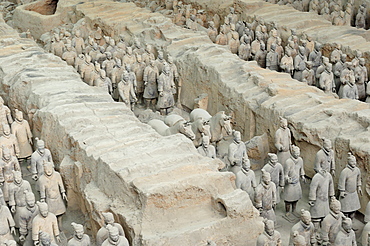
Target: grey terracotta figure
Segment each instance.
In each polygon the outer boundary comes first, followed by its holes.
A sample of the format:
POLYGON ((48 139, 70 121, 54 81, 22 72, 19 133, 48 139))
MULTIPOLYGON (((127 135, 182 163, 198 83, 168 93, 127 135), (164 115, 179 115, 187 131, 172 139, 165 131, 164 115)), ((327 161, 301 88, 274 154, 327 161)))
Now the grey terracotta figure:
POLYGON ((362 230, 361 239, 362 245, 364 245, 368 246, 370 243, 369 236, 370 238, 370 200, 367 204, 365 212, 364 222, 366 223, 362 230))
POLYGON ((337 199, 333 198, 332 198, 330 202, 330 212, 323 220, 321 224, 321 235, 322 245, 326 246, 328 245, 332 245, 334 242, 337 235, 341 228, 342 224, 342 220, 344 216, 342 212, 341 211, 341 204, 337 199))
POLYGON ((109 93, 111 95, 113 94, 113 90, 112 83, 109 77, 106 76, 106 71, 104 70, 100 70, 100 76, 96 78, 94 82, 94 86, 96 86, 104 89, 104 91, 109 93))
POLYGON ((355 68, 354 72, 355 76, 356 84, 357 87, 359 100, 364 101, 366 98, 366 91, 365 84, 367 84, 368 78, 368 74, 366 66, 365 59, 364 58, 360 58, 359 65, 355 68))
POLYGON ((36 150, 31 156, 31 167, 32 179, 34 180, 38 180, 38 179, 44 172, 44 168, 43 166, 44 162, 53 162, 50 150, 46 148, 45 149, 45 144, 43 140, 36 138, 36 145, 37 149, 36 150))
POLYGON ((35 195, 30 191, 25 191, 25 198, 26 206, 22 207, 19 208, 19 232, 20 236, 19 239, 23 244, 23 246, 33 246, 32 233, 32 222, 34 218, 38 214, 39 214, 38 206, 36 206, 36 204, 35 195))
POLYGON ((278 71, 279 69, 279 56, 277 52, 275 51, 276 49, 276 44, 274 43, 272 44, 271 45, 270 50, 267 54, 266 59, 266 68, 270 69, 271 70, 278 71))
POLYGON ((277 29, 276 30, 275 28, 270 31, 270 36, 267 41, 267 46, 266 50, 269 51, 271 50, 271 45, 274 44, 276 45, 277 43, 278 37, 279 37, 277 29))
MULTIPOLYGON (((32 147, 33 142, 32 139, 33 135, 32 135, 28 121, 24 120, 22 111, 20 111, 16 109, 15 112, 16 118, 15 116, 15 121, 12 123, 11 128, 12 132, 15 136, 17 140, 19 148, 19 154, 18 158, 21 159, 27 159, 29 162, 31 156, 33 152, 32 147)), ((29 163, 28 166, 30 165, 29 163)))
POLYGON ((257 187, 255 193, 255 207, 260 211, 260 215, 264 218, 274 221, 276 224, 276 217, 274 209, 275 209, 276 203, 276 188, 275 183, 271 182, 271 178, 270 173, 262 169, 262 175, 261 182, 257 187))
POLYGON ((246 192, 248 193, 248 194, 252 201, 253 199, 257 185, 255 174, 253 170, 251 170, 250 163, 249 159, 243 161, 242 167, 239 172, 236 173, 236 181, 235 179, 236 188, 241 189, 246 192))
POLYGON ((294 65, 293 58, 292 58, 290 50, 285 50, 285 54, 281 59, 280 63, 280 67, 281 71, 290 74, 292 77, 294 70, 294 65))
POLYGON ((343 218, 341 228, 337 235, 333 244, 331 245, 336 246, 357 246, 356 237, 356 236, 352 228, 352 220, 349 218, 343 218))
POLYGON ((128 108, 129 107, 132 111, 134 108, 134 104, 137 100, 134 88, 134 85, 130 82, 130 78, 129 74, 125 69, 123 72, 121 81, 118 83, 117 88, 119 95, 119 102, 124 102, 128 108))
POLYGON ((65 49, 65 44, 60 39, 59 35, 55 34, 54 36, 55 40, 56 41, 51 44, 51 53, 52 53, 57 56, 62 57, 62 55, 65 49))
POLYGON ((210 137, 206 135, 202 135, 202 140, 201 147, 200 145, 197 149, 198 153, 204 156, 214 159, 216 158, 216 150, 214 146, 210 144, 210 137))
POLYGON ((322 47, 320 43, 316 42, 315 43, 314 49, 310 54, 308 60, 312 62, 313 64, 313 68, 315 72, 315 75, 317 69, 322 63, 322 58, 321 47, 322 47))
POLYGON ((22 173, 19 171, 13 171, 14 180, 13 183, 10 183, 9 188, 9 205, 11 209, 11 212, 14 213, 14 217, 15 223, 17 228, 19 228, 20 214, 20 209, 26 206, 26 202, 25 191, 29 191, 30 192, 32 191, 30 183, 22 178, 22 173))
POLYGON ((33 220, 32 221, 32 240, 34 241, 34 245, 37 245, 40 241, 39 235, 40 231, 46 232, 50 235, 52 244, 53 243, 60 242, 60 240, 59 233, 60 235, 59 227, 58 225, 56 216, 48 210, 48 204, 44 202, 37 202, 37 205, 39 210, 39 214, 35 216, 33 220))
POLYGON ((38 179, 40 190, 40 199, 43 203, 44 200, 49 206, 49 211, 57 216, 64 214, 66 210, 66 207, 63 200, 68 201, 67 198, 62 179, 60 173, 55 171, 54 168, 53 163, 49 162, 44 162, 44 174, 38 179))
POLYGON ((314 169, 315 172, 319 172, 320 169, 324 169, 326 172, 330 172, 334 177, 335 175, 335 158, 334 149, 333 151, 331 140, 326 138, 323 138, 323 147, 317 152, 315 160, 314 169))
POLYGON ((85 56, 84 54, 80 54, 76 57, 74 66, 77 72, 80 73, 81 73, 81 69, 85 63, 85 56))
POLYGON ((120 81, 125 70, 125 69, 126 68, 122 67, 122 63, 120 59, 115 59, 116 63, 113 69, 111 79, 113 91, 113 95, 112 96, 114 100, 118 101, 119 99, 118 84, 120 81))
POLYGON ((229 145, 228 150, 228 156, 229 170, 235 174, 239 171, 242 165, 243 161, 248 159, 247 151, 246 148, 245 144, 241 139, 241 133, 238 131, 233 131, 233 142, 229 145))
POLYGON ((316 84, 315 76, 314 71, 312 68, 312 63, 311 61, 307 61, 306 64, 306 68, 302 73, 302 82, 304 82, 311 86, 315 86, 316 84))
POLYGON ((168 63, 166 62, 165 61, 162 72, 158 78, 158 91, 159 95, 158 99, 157 106, 160 110, 161 115, 166 115, 171 112, 171 111, 175 104, 174 97, 173 95, 176 94, 176 88, 173 75, 170 73, 172 72, 170 67, 168 63))
POLYGON ((115 60, 114 60, 111 52, 106 52, 106 59, 103 61, 102 66, 102 70, 103 68, 106 72, 106 75, 110 78, 112 77, 112 73, 115 65, 116 64, 115 60))
POLYGON ((319 235, 320 229, 320 223, 323 219, 326 216, 330 213, 329 204, 330 199, 334 196, 334 185, 333 180, 331 174, 324 169, 320 169, 318 173, 316 173, 312 179, 310 186, 309 194, 308 198, 309 198, 310 211, 317 235, 319 235))
POLYGON ((69 44, 66 45, 66 49, 63 53, 61 57, 64 61, 65 60, 68 65, 73 66, 74 66, 75 62, 76 57, 77 59, 77 55, 76 51, 74 51, 72 46, 69 44))
POLYGON ((84 233, 84 230, 83 225, 72 222, 71 225, 72 225, 74 229, 74 233, 72 238, 68 241, 67 246, 89 246, 91 245, 90 238, 87 234, 84 233))
POLYGON ((159 50, 161 51, 158 51, 158 55, 156 60, 155 61, 155 65, 157 68, 157 69, 159 72, 160 74, 163 70, 164 66, 164 64, 166 61, 164 58, 164 56, 163 51, 159 50))
POLYGON ((3 125, 6 124, 11 125, 13 123, 13 119, 11 115, 10 109, 5 105, 4 106, 4 101, 2 97, 0 95, 0 131, 2 134, 3 130, 3 125))
POLYGON ((288 127, 288 123, 286 119, 281 117, 280 116, 279 128, 275 133, 275 146, 277 150, 277 154, 279 162, 280 163, 282 164, 284 169, 285 169, 286 159, 290 158, 291 154, 290 152, 292 144, 291 139, 291 132, 289 128, 288 127))
POLYGON ((257 63, 261 68, 266 68, 266 61, 267 51, 265 49, 265 45, 266 44, 262 43, 260 45, 260 50, 257 51, 255 55, 255 60, 257 63))
POLYGON ((293 78, 299 81, 302 81, 302 73, 306 68, 306 63, 307 59, 305 55, 305 48, 301 46, 299 47, 299 51, 297 55, 294 60, 294 74, 293 78))
POLYGON ((357 210, 361 208, 359 197, 359 195, 362 196, 361 181, 361 174, 360 170, 356 165, 356 159, 350 152, 348 155, 348 163, 346 167, 342 171, 339 178, 338 185, 338 189, 340 193, 339 198, 341 203, 342 211, 345 215, 353 219, 354 215, 357 210))
POLYGON ((343 85, 342 86, 342 90, 340 94, 340 98, 343 99, 359 99, 359 97, 358 88, 353 80, 349 80, 343 85))
POLYGON ((304 237, 305 241, 305 246, 315 246, 318 244, 317 243, 314 226, 312 222, 311 221, 311 215, 309 211, 302 209, 301 212, 301 220, 294 225, 291 229, 289 244, 289 246, 293 246, 294 237, 297 237, 296 232, 300 235, 304 237))
POLYGON ((258 236, 256 246, 265 246, 269 245, 280 246, 282 245, 282 241, 281 236, 279 232, 275 230, 274 221, 265 219, 263 222, 264 222, 264 232, 258 236))
POLYGON ((6 205, 5 203, 1 204, 0 205, 0 242, 4 242, 6 240, 14 240, 13 234, 14 235, 16 235, 15 224, 14 220, 9 209, 6 205))
POLYGON ((331 53, 330 58, 330 62, 334 64, 336 64, 339 60, 340 62, 341 57, 343 53, 341 50, 342 47, 341 44, 335 44, 334 50, 331 53))
POLYGON ((58 246, 57 244, 52 242, 51 236, 46 232, 40 231, 39 234, 39 240, 38 245, 43 246, 58 246))
POLYGON ((75 34, 72 40, 72 47, 74 47, 76 51, 77 55, 78 55, 82 54, 85 48, 85 43, 82 37, 81 36, 81 31, 76 29, 75 34))
POLYGON ((294 231, 293 234, 292 241, 292 245, 295 246, 307 246, 306 241, 304 237, 305 236, 300 235, 298 231, 294 231))
POLYGON ((11 183, 13 183, 13 171, 21 171, 21 169, 18 161, 16 157, 12 156, 10 150, 5 147, 4 147, 2 151, 2 157, 0 160, 0 184, 2 184, 3 196, 6 202, 10 201, 9 200, 9 188, 11 183))
POLYGON ((124 235, 120 235, 119 229, 118 228, 111 225, 107 225, 108 233, 108 237, 102 244, 102 246, 129 246, 129 242, 128 241, 124 235))
POLYGON ((93 64, 92 62, 91 64, 91 57, 90 55, 86 55, 85 58, 85 63, 80 66, 80 75, 84 82, 91 86, 93 85, 93 75, 95 68, 93 64))
POLYGON ((240 58, 246 61, 248 61, 250 59, 251 51, 250 41, 250 37, 244 37, 244 38, 239 47, 238 54, 240 58))
POLYGON ((347 57, 347 55, 346 54, 342 54, 338 62, 334 65, 333 70, 335 85, 337 93, 338 92, 340 88, 341 84, 340 77, 341 77, 341 73, 345 68, 346 65, 345 64, 347 57))
POLYGON ((358 12, 355 19, 355 24, 356 28, 365 28, 366 26, 366 9, 364 5, 361 5, 359 8, 358 12))
POLYGON ((10 127, 8 124, 4 124, 3 127, 3 134, 0 138, 0 146, 4 146, 5 148, 9 149, 11 156, 16 157, 18 158, 19 156, 20 151, 17 139, 15 135, 11 133, 10 127))
POLYGON ((332 64, 329 63, 325 68, 325 69, 321 74, 319 80, 319 87, 326 93, 330 93, 334 92, 335 93, 336 91, 334 79, 334 75, 332 72, 332 64))
POLYGON ((268 153, 268 163, 262 168, 266 171, 270 173, 271 177, 271 181, 275 184, 276 188, 276 203, 277 205, 280 201, 280 191, 284 191, 284 184, 285 186, 284 177, 284 173, 283 166, 278 162, 278 158, 276 154, 270 153, 268 153))
POLYGON ((213 21, 209 21, 209 23, 207 31, 209 37, 214 44, 216 42, 216 38, 218 34, 218 32, 213 21))
POLYGON ((136 94, 138 99, 139 104, 143 104, 144 83, 143 78, 144 74, 144 70, 146 66, 146 65, 142 60, 142 56, 140 55, 136 55, 136 62, 133 66, 133 70, 136 76, 137 86, 136 94))
POLYGON ((143 78, 145 87, 143 96, 145 100, 147 110, 150 107, 153 111, 155 108, 156 102, 157 96, 158 98, 157 82, 159 75, 159 73, 154 60, 150 60, 150 65, 145 68, 143 78))
POLYGON ((117 223, 114 222, 114 218, 112 213, 108 212, 104 213, 104 211, 102 214, 104 218, 104 223, 105 223, 103 227, 101 227, 97 233, 96 238, 96 246, 101 246, 106 239, 108 239, 109 233, 108 229, 109 227, 107 226, 111 226, 117 228, 117 229, 119 236, 125 236, 125 234, 121 225, 117 223))
POLYGON ((231 37, 228 41, 228 43, 231 53, 236 54, 237 54, 239 49, 240 43, 240 41, 238 37, 239 36, 237 32, 233 31, 231 37))
POLYGON ((286 211, 286 217, 289 221, 293 220, 289 214, 295 214, 296 207, 297 203, 302 197, 302 189, 300 183, 300 178, 304 182, 306 182, 305 176, 303 159, 300 156, 300 149, 296 146, 292 146, 292 153, 290 158, 286 162, 285 178, 284 199, 286 211))

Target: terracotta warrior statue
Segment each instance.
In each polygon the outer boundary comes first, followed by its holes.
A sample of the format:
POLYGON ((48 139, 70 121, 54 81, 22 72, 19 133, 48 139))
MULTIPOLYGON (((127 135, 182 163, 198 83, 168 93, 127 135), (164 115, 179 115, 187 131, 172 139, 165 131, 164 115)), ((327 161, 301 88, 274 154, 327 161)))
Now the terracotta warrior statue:
POLYGON ((96 237, 96 244, 97 246, 101 246, 106 239, 108 239, 109 234, 108 227, 109 226, 117 228, 118 234, 120 236, 125 236, 125 234, 121 225, 117 223, 114 222, 114 218, 112 213, 108 212, 104 213, 104 211, 102 214, 104 218, 104 221, 105 225, 98 230, 96 237))
POLYGON ((197 149, 198 153, 204 156, 214 159, 216 158, 216 150, 214 146, 212 145, 210 145, 210 137, 206 135, 202 135, 202 144, 197 149))
POLYGON ((108 237, 102 244, 102 246, 129 246, 129 242, 128 241, 123 234, 121 236, 118 228, 111 225, 107 225, 108 233, 108 237))
MULTIPOLYGON (((14 240, 13 235, 16 235, 15 224, 14 220, 11 214, 11 213, 5 203, 1 204, 0 205, 0 242, 3 242, 7 240, 14 240)), ((1 201, 3 197, 0 197, 1 198, 0 201, 1 201)), ((0 193, 1 196, 3 194, 1 193, 0 193)))
POLYGON ((3 130, 3 125, 6 124, 11 125, 13 123, 13 119, 11 115, 10 109, 6 106, 4 105, 4 101, 2 97, 0 97, 0 131, 2 134, 3 130))
POLYGON ((290 50, 285 50, 285 54, 281 59, 280 63, 280 67, 281 71, 290 74, 292 77, 294 70, 293 58, 292 58, 290 50))
POLYGON ((304 82, 311 86, 315 86, 316 84, 315 74, 313 69, 312 68, 312 62, 310 61, 306 61, 306 68, 302 73, 302 82, 304 82))
POLYGON ((342 224, 342 220, 344 216, 342 212, 341 211, 341 204, 337 199, 333 198, 332 198, 330 202, 330 212, 323 220, 321 224, 321 233, 322 245, 333 245, 337 236, 337 235, 340 230, 342 224))
POLYGON ((359 65, 356 67, 354 71, 355 75, 356 85, 357 87, 359 100, 364 101, 366 98, 366 93, 365 84, 367 84, 368 78, 368 76, 365 60, 364 58, 360 58, 359 61, 359 65))
POLYGON ((294 225, 291 230, 290 237, 289 246, 294 246, 293 242, 295 237, 297 237, 297 233, 305 238, 305 242, 304 246, 315 246, 317 242, 315 234, 315 231, 313 223, 311 221, 311 215, 309 211, 302 209, 301 212, 301 220, 294 225))
POLYGON ((305 48, 301 46, 300 46, 298 50, 299 51, 297 55, 294 59, 294 69, 295 69, 293 78, 299 81, 302 81, 302 73, 306 68, 306 63, 307 59, 305 55, 305 48))
POLYGON ((276 188, 275 183, 271 182, 271 178, 270 173, 262 169, 262 176, 261 183, 257 186, 255 194, 255 205, 258 210, 259 210, 262 217, 273 221, 276 223, 276 217, 274 209, 275 209, 276 203, 276 188))
POLYGON ((269 159, 268 163, 262 168, 266 171, 270 173, 271 177, 271 181, 275 184, 276 188, 276 203, 277 205, 280 201, 280 191, 284 191, 284 173, 282 165, 278 162, 278 158, 276 154, 270 153, 268 153, 268 159, 269 159))
POLYGON ((318 173, 320 169, 324 169, 326 172, 330 172, 334 177, 335 175, 335 160, 334 151, 332 148, 332 144, 330 139, 323 138, 323 145, 322 149, 317 152, 315 160, 314 171, 318 173))
POLYGON ((49 207, 50 212, 57 216, 64 214, 66 210, 66 207, 63 201, 64 200, 68 201, 67 198, 62 180, 60 173, 55 171, 53 163, 49 162, 44 162, 44 173, 39 179, 40 194, 40 198, 41 202, 46 201, 49 207))
POLYGON ((263 233, 258 236, 256 246, 264 246, 268 245, 281 246, 282 244, 281 236, 279 232, 275 230, 274 221, 265 219, 263 222, 264 222, 264 225, 265 229, 263 233))
POLYGON ((289 157, 290 159, 291 154, 290 152, 292 143, 291 142, 291 134, 290 129, 286 126, 288 126, 288 121, 284 118, 280 117, 280 128, 276 131, 275 136, 275 146, 277 149, 277 154, 279 162, 283 165, 284 170, 285 172, 285 167, 286 161, 289 157))
POLYGON ((44 162, 53 162, 50 150, 46 148, 45 149, 45 144, 43 140, 36 138, 36 145, 37 149, 31 156, 31 167, 32 179, 34 180, 38 180, 38 179, 44 172, 44 168, 43 166, 44 162))
POLYGON ((9 192, 10 184, 13 183, 13 171, 21 171, 21 169, 18 161, 16 157, 12 156, 10 150, 5 147, 4 147, 2 151, 2 157, 0 160, 0 184, 2 184, 3 197, 7 203, 9 200, 9 192))
POLYGON ((333 244, 331 245, 338 246, 357 246, 356 237, 356 236, 352 228, 352 220, 349 218, 343 218, 341 228, 338 233, 333 244))
POLYGON ((155 60, 151 60, 149 65, 145 68, 143 78, 145 87, 143 96, 146 102, 146 108, 151 108, 153 111, 155 108, 156 100, 158 96, 157 83, 157 81, 159 77, 159 73, 156 66, 155 65, 155 60))
POLYGON ((313 222, 315 226, 315 231, 318 235, 320 231, 320 223, 323 219, 326 216, 330 213, 329 204, 330 197, 334 197, 335 193, 334 192, 334 185, 333 180, 331 174, 322 168, 316 173, 312 179, 310 186, 309 196, 309 200, 310 210, 313 222))
POLYGON ((228 149, 228 153, 229 169, 231 171, 235 174, 239 171, 242 165, 243 161, 248 159, 247 151, 246 148, 245 144, 241 139, 241 135, 239 131, 234 131, 233 134, 233 142, 229 145, 228 149))
POLYGON ((44 246, 58 246, 57 244, 52 242, 51 237, 47 232, 40 231, 39 234, 39 244, 37 245, 44 246))
POLYGON ((159 77, 158 78, 158 91, 159 95, 158 99, 157 108, 159 108, 161 113, 161 115, 167 115, 172 109, 175 103, 173 94, 174 95, 176 93, 176 89, 170 67, 168 63, 164 63, 163 70, 159 77))
POLYGON ((325 66, 325 70, 320 74, 319 81, 319 86, 325 93, 329 93, 336 92, 335 89, 334 75, 332 71, 332 63, 331 65, 330 63, 325 66))
POLYGON ((3 134, 0 138, 0 146, 3 146, 10 150, 11 156, 19 158, 20 151, 17 139, 15 135, 11 133, 10 127, 8 124, 4 124, 3 127, 3 134))
POLYGON ((30 166, 30 159, 33 151, 32 148, 33 141, 32 140, 32 135, 28 121, 24 120, 22 111, 20 111, 16 109, 15 112, 16 118, 14 122, 12 123, 11 128, 12 132, 15 136, 17 140, 19 147, 20 152, 19 153, 19 159, 26 159, 28 163, 27 167, 28 166, 30 166))
POLYGON ((32 222, 32 240, 34 241, 34 245, 36 245, 40 243, 40 239, 39 235, 40 231, 46 232, 50 235, 52 244, 53 243, 60 242, 60 239, 59 234, 60 234, 56 216, 48 210, 48 204, 44 202, 37 202, 37 205, 39 210, 39 214, 35 216, 32 222))
POLYGON ((290 215, 290 210, 294 215, 296 208, 297 203, 302 197, 302 191, 300 183, 300 178, 306 183, 303 160, 300 156, 300 148, 296 146, 292 146, 292 153, 290 158, 286 162, 285 178, 284 199, 286 211, 286 216, 289 221, 293 220, 290 215))
POLYGON ((71 225, 72 225, 74 229, 74 233, 73 237, 69 240, 67 246, 89 246, 91 245, 90 238, 87 234, 84 234, 84 230, 83 225, 72 222, 71 225))
POLYGON ((347 216, 353 219, 356 211, 361 208, 359 197, 359 195, 362 196, 361 181, 361 174, 360 170, 356 165, 356 159, 350 152, 348 155, 348 163, 346 167, 342 171, 339 178, 338 187, 339 193, 340 191, 339 199, 342 209, 341 211, 347 216))
POLYGON ((266 60, 266 68, 270 69, 271 70, 278 71, 279 69, 279 56, 277 52, 275 51, 276 49, 276 44, 274 43, 272 43, 270 49, 271 50, 267 53, 266 60))
POLYGON ((121 81, 118 83, 117 88, 119 95, 119 102, 124 102, 128 108, 129 107, 133 112, 134 106, 134 105, 137 100, 135 92, 133 83, 130 82, 130 78, 129 74, 125 69, 123 72, 121 81))
POLYGON ((249 159, 243 161, 242 167, 239 172, 236 173, 236 178, 235 182, 236 184, 236 188, 241 189, 246 192, 247 192, 251 200, 254 196, 257 185, 257 184, 254 171, 250 169, 250 163, 249 159))
POLYGON ((20 224, 19 231, 20 235, 19 239, 22 243, 23 241, 23 246, 33 246, 32 233, 32 222, 35 217, 39 214, 38 206, 36 206, 35 195, 30 191, 25 191, 25 196, 26 206, 22 207, 19 208, 19 219, 20 217, 19 226, 20 224))
POLYGON ((14 213, 14 217, 15 223, 17 228, 19 228, 20 214, 20 209, 24 207, 26 207, 26 200, 25 191, 27 191, 31 192, 32 190, 29 182, 28 181, 23 179, 22 177, 22 173, 19 171, 13 171, 13 175, 14 179, 13 183, 10 183, 9 188, 9 205, 11 209, 11 212, 14 213))
POLYGON ((76 57, 77 59, 77 55, 76 51, 74 51, 72 46, 70 45, 72 44, 67 44, 66 47, 66 49, 62 55, 62 57, 61 58, 66 61, 67 64, 71 66, 74 66, 75 62, 76 57))

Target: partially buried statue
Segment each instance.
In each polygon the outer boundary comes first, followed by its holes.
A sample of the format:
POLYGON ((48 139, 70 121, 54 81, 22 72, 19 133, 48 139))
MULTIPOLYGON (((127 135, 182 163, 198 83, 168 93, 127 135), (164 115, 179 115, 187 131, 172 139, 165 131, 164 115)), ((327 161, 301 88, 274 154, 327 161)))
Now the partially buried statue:
POLYGON ((301 212, 301 220, 294 225, 291 230, 290 237, 289 246, 294 246, 293 242, 295 237, 297 237, 297 233, 302 236, 304 237, 305 242, 304 246, 315 246, 317 242, 315 235, 314 225, 311 221, 311 215, 309 211, 302 209, 301 212))
POLYGON ((241 133, 238 131, 233 131, 233 142, 229 145, 228 150, 228 154, 229 170, 235 174, 239 171, 244 160, 248 159, 248 157, 245 144, 241 139, 241 133))
POLYGON ((89 246, 91 245, 90 238, 87 234, 84 234, 84 230, 83 225, 72 222, 71 225, 72 225, 74 229, 74 233, 73 237, 69 240, 67 246, 89 246))
POLYGON ((114 218, 112 213, 108 212, 104 213, 104 211, 102 214, 104 218, 104 221, 105 225, 98 230, 96 237, 96 244, 97 246, 101 246, 106 239, 108 239, 109 233, 108 226, 114 227, 117 228, 117 229, 119 236, 125 236, 125 234, 121 225, 117 223, 114 222, 114 218))
POLYGON ((203 134, 202 137, 202 144, 197 149, 198 153, 204 156, 214 159, 216 158, 216 151, 214 146, 212 145, 210 145, 210 137, 206 135, 203 134))
POLYGON ((258 236, 256 246, 264 246, 268 245, 281 246, 282 244, 281 236, 279 232, 275 230, 274 221, 265 219, 264 221, 264 225, 265 229, 263 233, 258 236))
POLYGON ((103 242, 102 246, 129 246, 129 243, 125 236, 120 235, 118 228, 111 225, 107 225, 107 227, 109 234, 107 239, 103 242))

